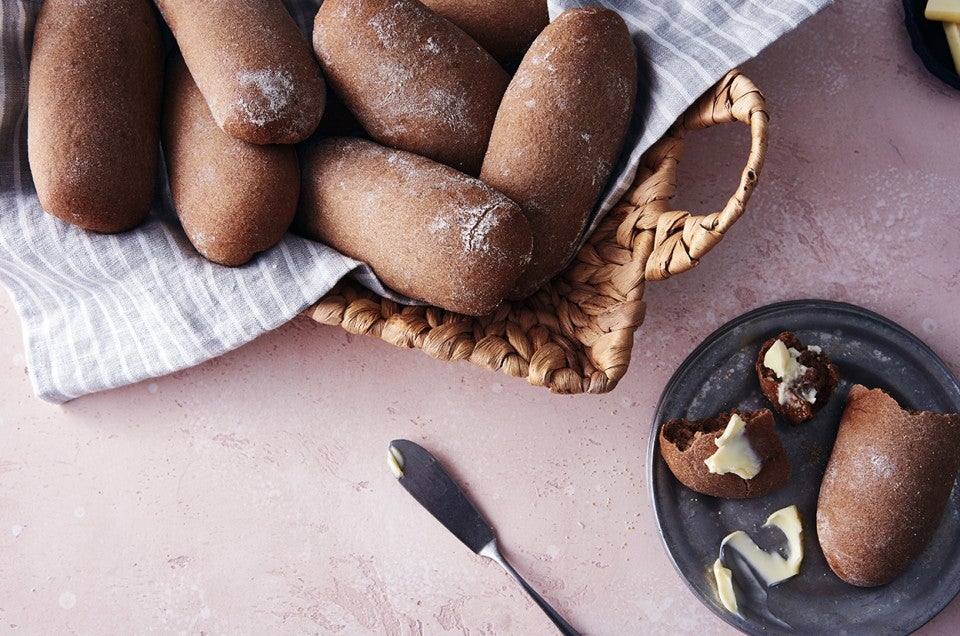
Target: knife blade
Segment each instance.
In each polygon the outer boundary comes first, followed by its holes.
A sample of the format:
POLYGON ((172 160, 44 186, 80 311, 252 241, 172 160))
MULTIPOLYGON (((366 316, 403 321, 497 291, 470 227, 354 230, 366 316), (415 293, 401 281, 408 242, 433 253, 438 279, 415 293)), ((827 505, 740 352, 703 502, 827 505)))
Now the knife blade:
POLYGON ((455 536, 474 552, 478 553, 495 538, 493 529, 433 455, 417 444, 407 440, 400 439, 391 442, 391 448, 399 452, 402 459, 402 474, 398 478, 401 485, 429 512, 455 536))
POLYGON ((579 636, 578 632, 563 619, 516 571, 506 560, 499 551, 494 530, 436 458, 420 445, 405 439, 392 440, 388 449, 388 464, 401 485, 429 512, 446 528, 475 553, 495 561, 522 587, 553 622, 563 635, 579 636))

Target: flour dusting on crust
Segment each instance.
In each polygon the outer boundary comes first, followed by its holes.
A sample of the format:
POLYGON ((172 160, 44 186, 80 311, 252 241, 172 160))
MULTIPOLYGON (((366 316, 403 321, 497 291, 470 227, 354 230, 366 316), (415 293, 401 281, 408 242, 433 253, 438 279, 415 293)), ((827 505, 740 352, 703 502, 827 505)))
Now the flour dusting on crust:
POLYGON ((236 76, 242 95, 235 104, 248 123, 257 127, 262 127, 281 118, 291 101, 294 91, 294 84, 292 76, 288 71, 280 69, 264 69, 253 71, 239 71, 236 76))

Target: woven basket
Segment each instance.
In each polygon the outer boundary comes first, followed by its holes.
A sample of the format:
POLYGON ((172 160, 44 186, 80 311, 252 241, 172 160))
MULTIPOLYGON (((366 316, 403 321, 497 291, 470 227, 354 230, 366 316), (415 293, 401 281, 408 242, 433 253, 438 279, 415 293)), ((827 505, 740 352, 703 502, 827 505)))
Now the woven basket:
POLYGON ((407 306, 383 298, 347 279, 303 313, 319 323, 342 326, 348 332, 376 337, 400 347, 417 348, 442 361, 467 360, 484 368, 519 377, 559 393, 603 393, 612 390, 625 373, 630 361, 634 333, 644 319, 645 305, 642 299, 645 281, 661 280, 694 267, 742 214, 761 172, 766 150, 768 117, 763 96, 750 80, 734 69, 696 101, 662 138, 644 154, 634 183, 616 207, 604 218, 567 268, 531 297, 519 302, 506 302, 488 316, 470 317, 429 306, 407 306), (669 203, 676 191, 676 171, 687 132, 737 120, 750 126, 751 148, 738 188, 721 211, 703 216, 670 209, 669 203))

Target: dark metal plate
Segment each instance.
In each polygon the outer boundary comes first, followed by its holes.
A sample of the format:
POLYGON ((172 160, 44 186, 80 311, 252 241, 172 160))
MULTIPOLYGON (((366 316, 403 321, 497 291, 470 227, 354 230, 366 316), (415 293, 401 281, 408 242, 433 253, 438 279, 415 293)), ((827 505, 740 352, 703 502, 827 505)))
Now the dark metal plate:
POLYGON ((937 534, 919 558, 895 582, 876 588, 859 588, 846 584, 831 572, 816 541, 815 515, 818 492, 849 388, 856 383, 885 390, 905 408, 941 412, 960 412, 960 384, 943 362, 915 336, 883 317, 858 307, 829 301, 807 300, 774 304, 747 313, 717 330, 692 352, 669 381, 657 406, 647 451, 650 489, 661 538, 674 565, 700 600, 725 621, 748 634, 803 633, 904 634, 919 628, 947 605, 960 590, 960 488, 955 487, 937 534), (766 406, 753 366, 762 341, 782 331, 794 331, 804 344, 819 344, 840 369, 841 384, 829 403, 814 419, 796 428, 778 419, 778 428, 794 469, 788 487, 757 500, 724 500, 697 494, 678 483, 661 457, 657 440, 660 424, 674 417, 703 418, 731 408, 752 409, 766 406), (770 513, 791 503, 799 506, 804 528, 804 561, 799 575, 767 590, 767 598, 741 604, 742 618, 727 612, 719 602, 709 569, 717 556, 722 537, 739 528, 755 535, 770 513))
POLYGON ((923 15, 928 0, 903 0, 904 12, 904 22, 910 37, 912 47, 917 54, 928 71, 946 84, 956 89, 960 89, 960 77, 953 62, 942 24, 936 21, 927 20, 923 15))

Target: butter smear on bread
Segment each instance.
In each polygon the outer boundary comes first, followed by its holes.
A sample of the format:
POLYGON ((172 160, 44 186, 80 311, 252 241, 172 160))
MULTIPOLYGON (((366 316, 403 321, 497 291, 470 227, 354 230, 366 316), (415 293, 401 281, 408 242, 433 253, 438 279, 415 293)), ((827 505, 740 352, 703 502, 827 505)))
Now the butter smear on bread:
POLYGON ((746 423, 738 414, 734 413, 731 417, 723 433, 715 440, 718 450, 704 461, 710 473, 719 474, 733 473, 744 479, 752 479, 761 471, 762 461, 751 445, 745 431, 746 423))
MULTIPOLYGON (((796 382, 808 368, 799 363, 800 352, 794 348, 787 348, 783 341, 777 339, 764 355, 763 365, 773 371, 781 382, 778 388, 778 398, 781 405, 785 404, 789 399, 791 389, 796 382)), ((816 389, 810 389, 799 396, 812 405, 816 399, 816 389)), ((819 353, 819 347, 809 346, 808 350, 819 353)))

